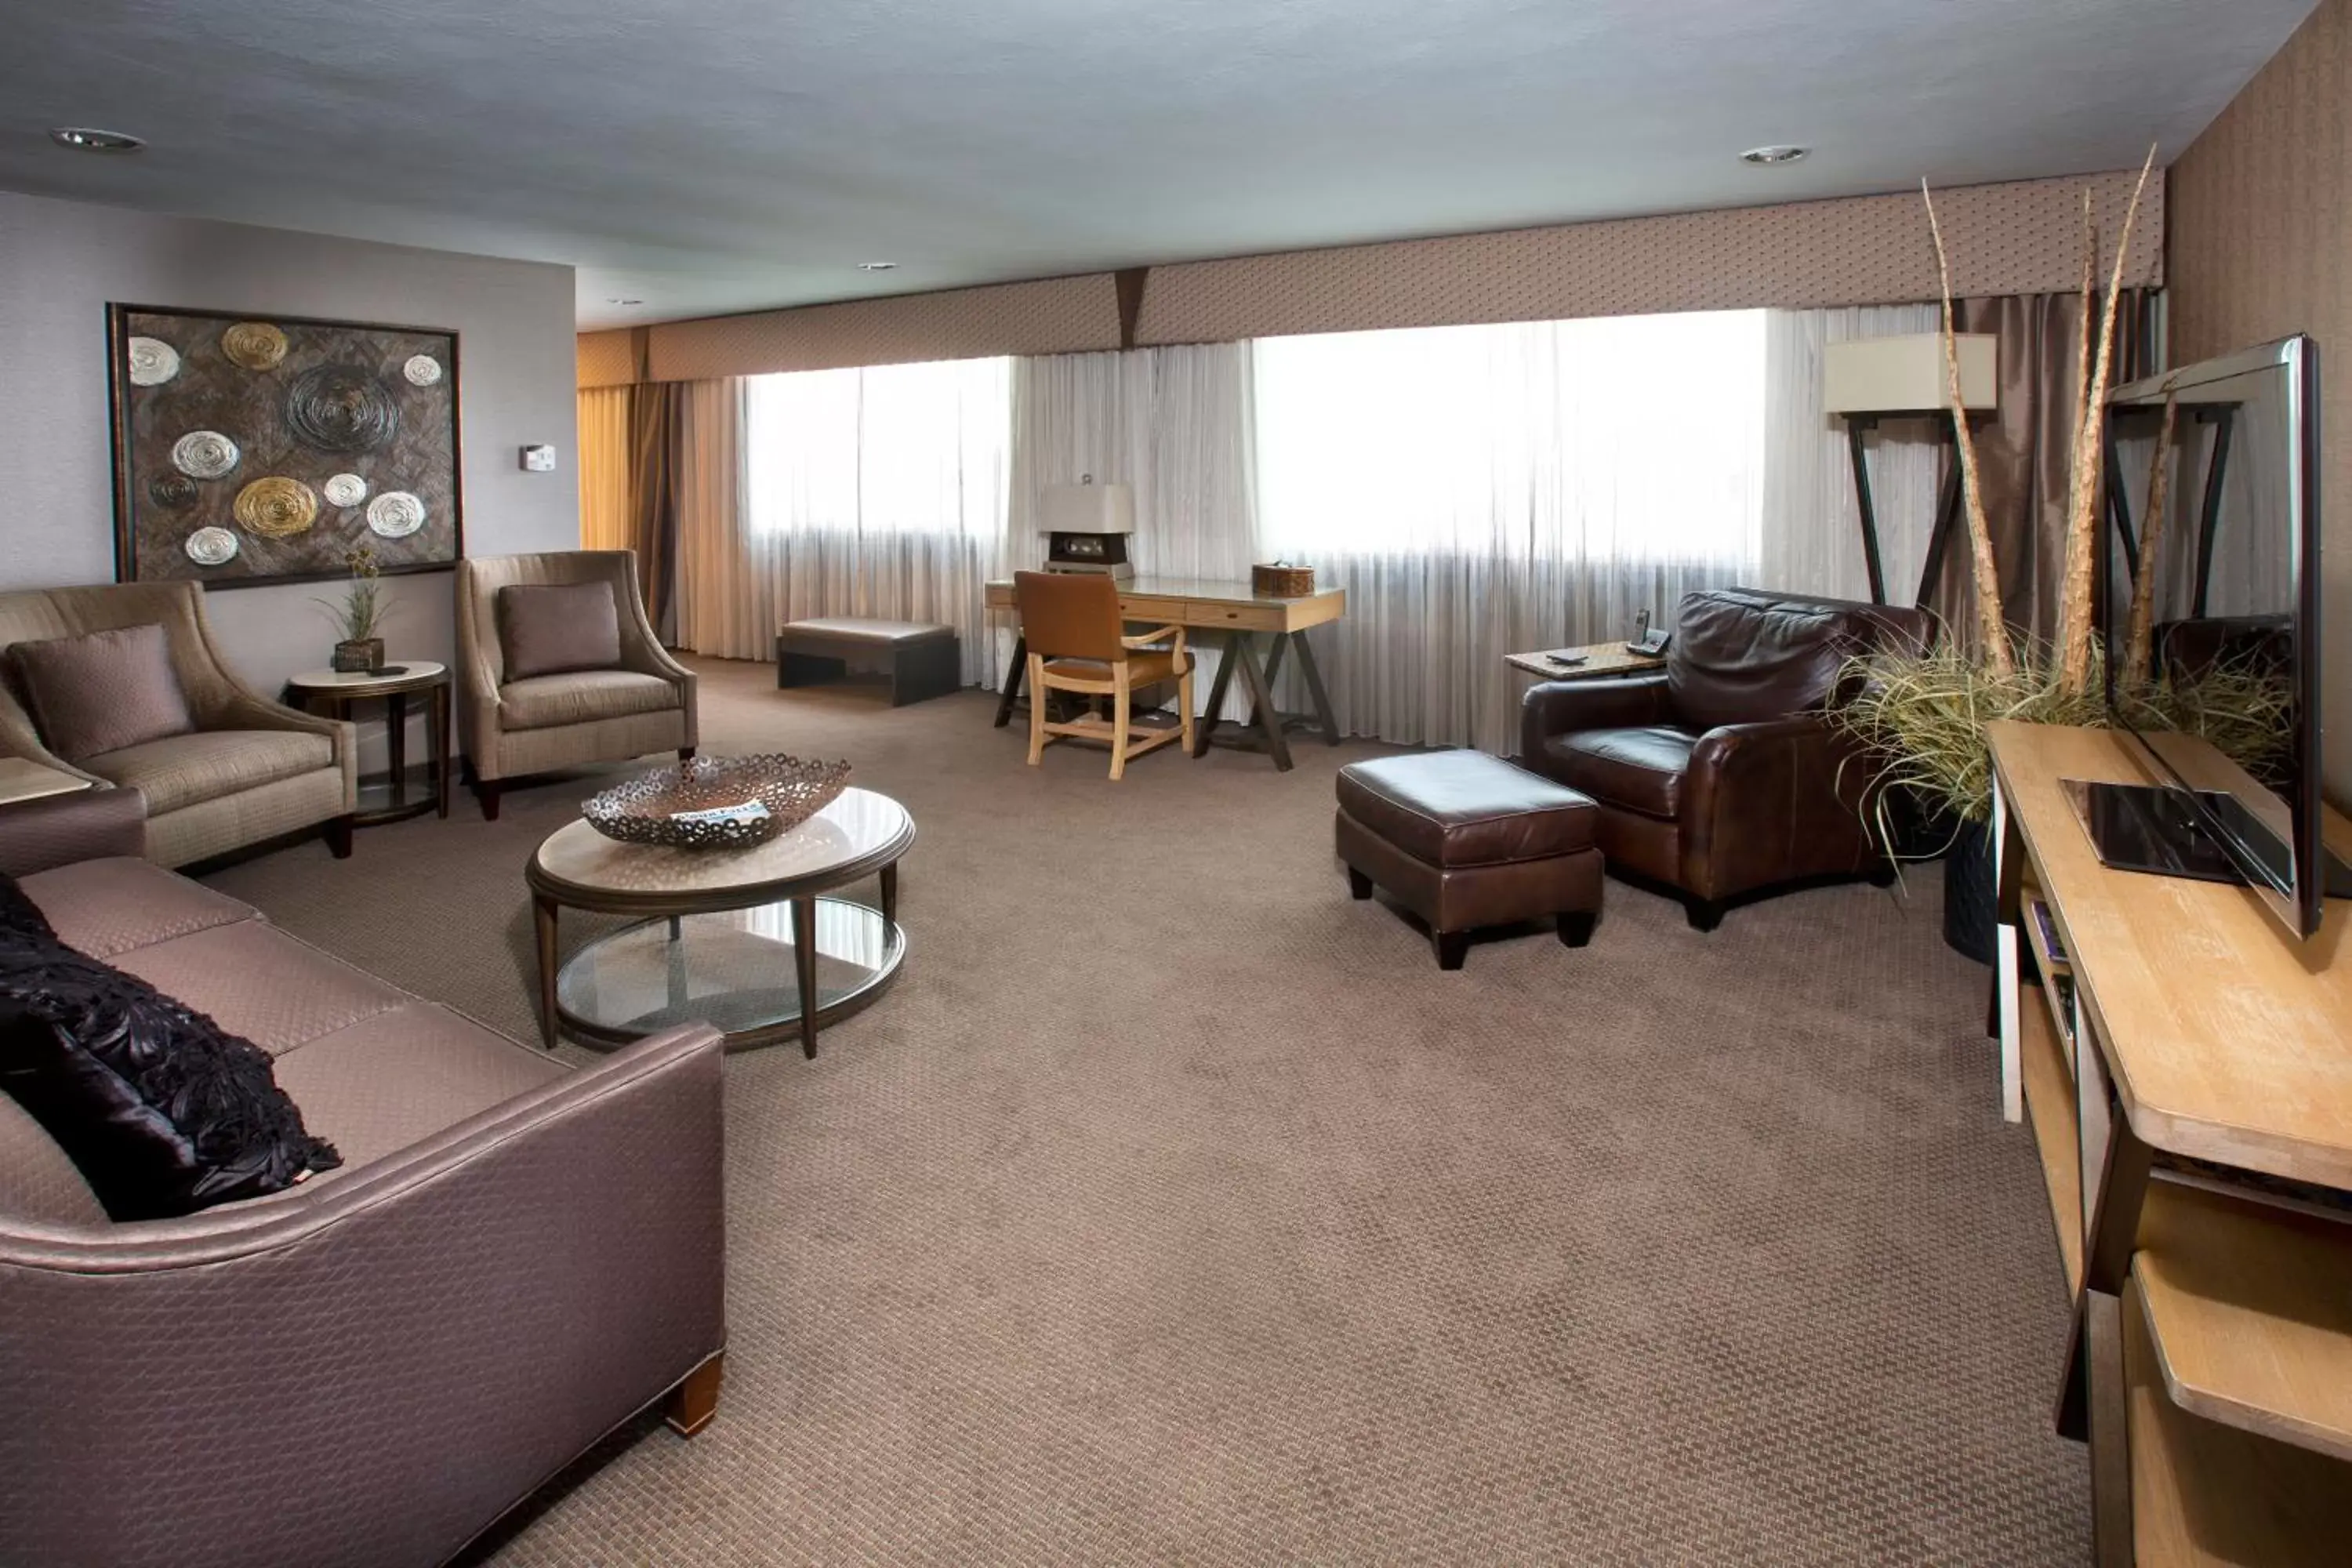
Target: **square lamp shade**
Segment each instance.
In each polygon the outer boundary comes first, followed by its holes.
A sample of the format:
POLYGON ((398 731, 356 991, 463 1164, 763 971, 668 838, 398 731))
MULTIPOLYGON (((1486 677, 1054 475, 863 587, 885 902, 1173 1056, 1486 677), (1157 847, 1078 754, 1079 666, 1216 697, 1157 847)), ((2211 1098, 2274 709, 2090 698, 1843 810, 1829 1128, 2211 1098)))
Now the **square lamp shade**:
MULTIPOLYGON (((1941 335, 1929 332, 1827 343, 1823 358, 1824 410, 1832 415, 1921 413, 1950 408, 1951 402, 1941 335)), ((1997 338, 1989 334, 1958 334, 1956 342, 1963 404, 1969 410, 1991 410, 1997 407, 1997 338)))
POLYGON ((1135 531, 1132 489, 1124 483, 1087 483, 1073 485, 1046 485, 1042 491, 1042 531, 1053 533, 1099 534, 1130 534, 1135 531))

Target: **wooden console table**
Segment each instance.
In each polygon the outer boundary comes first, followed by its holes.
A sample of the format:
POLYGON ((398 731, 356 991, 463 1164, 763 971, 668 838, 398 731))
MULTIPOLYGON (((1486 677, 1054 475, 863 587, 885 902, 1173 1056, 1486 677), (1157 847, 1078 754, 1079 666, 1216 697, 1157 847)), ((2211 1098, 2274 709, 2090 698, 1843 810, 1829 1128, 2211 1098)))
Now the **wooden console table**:
MULTIPOLYGON (((2115 731, 1990 723, 2000 900, 1996 994, 2006 1114, 2031 1117, 2074 1311, 2057 1411, 2059 1430, 2090 1444, 2095 1555, 2102 1565, 2144 1563, 2341 1563, 2352 1559, 2352 910, 2331 902, 2321 931, 2306 944, 2291 942, 2250 889, 2114 870, 2101 865, 2063 781, 2155 782, 2134 741, 2115 731), (2046 941, 2037 906, 2047 910, 2058 943, 2046 941), (2041 984, 2027 986, 2027 952, 2041 984)), ((2331 812, 2325 834, 2339 850, 2352 849, 2352 825, 2331 812)), ((2197 772, 2231 767, 2208 747, 2189 758, 2197 772)))
MULTIPOLYGON (((1223 633, 1222 657, 1208 696, 1203 721, 1198 727, 1193 754, 1203 754, 1212 742, 1233 675, 1238 669, 1254 704, 1250 728, 1257 732, 1257 746, 1271 755, 1279 771, 1294 766, 1284 733, 1289 723, 1277 710, 1271 690, 1287 648, 1294 648, 1315 710, 1316 721, 1328 744, 1339 743, 1337 724, 1305 631, 1345 616, 1345 589, 1327 589, 1308 596, 1286 598, 1256 595, 1249 583, 1139 576, 1120 584, 1119 604, 1123 617, 1132 622, 1223 633), (1253 640, 1259 633, 1272 636, 1271 650, 1261 664, 1253 640)), ((1024 637, 1017 640, 1002 683, 994 725, 1007 725, 1025 675, 1026 646, 1024 637)), ((988 609, 1009 612, 1017 609, 1013 581, 1007 579, 987 582, 983 599, 988 609)))

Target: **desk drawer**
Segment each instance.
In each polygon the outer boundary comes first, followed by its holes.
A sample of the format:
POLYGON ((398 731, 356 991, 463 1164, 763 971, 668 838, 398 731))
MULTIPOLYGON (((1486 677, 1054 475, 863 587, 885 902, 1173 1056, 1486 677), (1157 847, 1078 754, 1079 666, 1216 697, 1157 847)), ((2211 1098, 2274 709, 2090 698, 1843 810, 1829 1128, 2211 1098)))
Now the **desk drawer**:
POLYGON ((1129 622, 1157 626, 1185 623, 1189 605, 1182 600, 1160 596, 1122 595, 1118 601, 1122 618, 1129 622))
POLYGON ((1187 625, 1203 628, 1226 627, 1259 631, 1281 631, 1285 626, 1287 614, 1281 605, 1260 605, 1216 601, 1194 601, 1187 605, 1184 618, 1187 625))

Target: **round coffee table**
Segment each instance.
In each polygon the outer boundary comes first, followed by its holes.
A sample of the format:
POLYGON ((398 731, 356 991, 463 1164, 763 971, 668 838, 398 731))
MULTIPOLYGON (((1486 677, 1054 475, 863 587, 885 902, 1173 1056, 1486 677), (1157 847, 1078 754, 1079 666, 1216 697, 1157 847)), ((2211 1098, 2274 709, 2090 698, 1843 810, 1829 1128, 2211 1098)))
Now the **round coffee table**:
POLYGON ((887 796, 853 786, 803 824, 762 846, 742 850, 688 850, 616 842, 579 819, 542 841, 524 871, 534 900, 543 1040, 551 1049, 562 1027, 590 1040, 619 1044, 688 1021, 709 1021, 726 1034, 729 1048, 761 1046, 797 1034, 808 1057, 815 1056, 817 1027, 871 1004, 897 977, 906 942, 897 921, 897 862, 915 842, 915 826, 904 807, 887 796), (558 967, 557 912, 563 908, 650 917, 592 941, 558 967), (878 874, 881 909, 819 895, 878 874))

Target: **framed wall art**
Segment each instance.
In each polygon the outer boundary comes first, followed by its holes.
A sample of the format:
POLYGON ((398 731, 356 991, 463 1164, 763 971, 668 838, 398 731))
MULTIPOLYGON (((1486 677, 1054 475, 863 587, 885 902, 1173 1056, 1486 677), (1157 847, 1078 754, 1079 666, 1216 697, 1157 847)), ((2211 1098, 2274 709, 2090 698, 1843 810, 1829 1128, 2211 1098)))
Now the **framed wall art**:
POLYGON ((195 579, 216 588, 343 577, 355 552, 366 547, 383 574, 447 569, 462 555, 457 334, 446 331, 281 316, 235 315, 117 304, 109 307, 118 581, 195 579))

